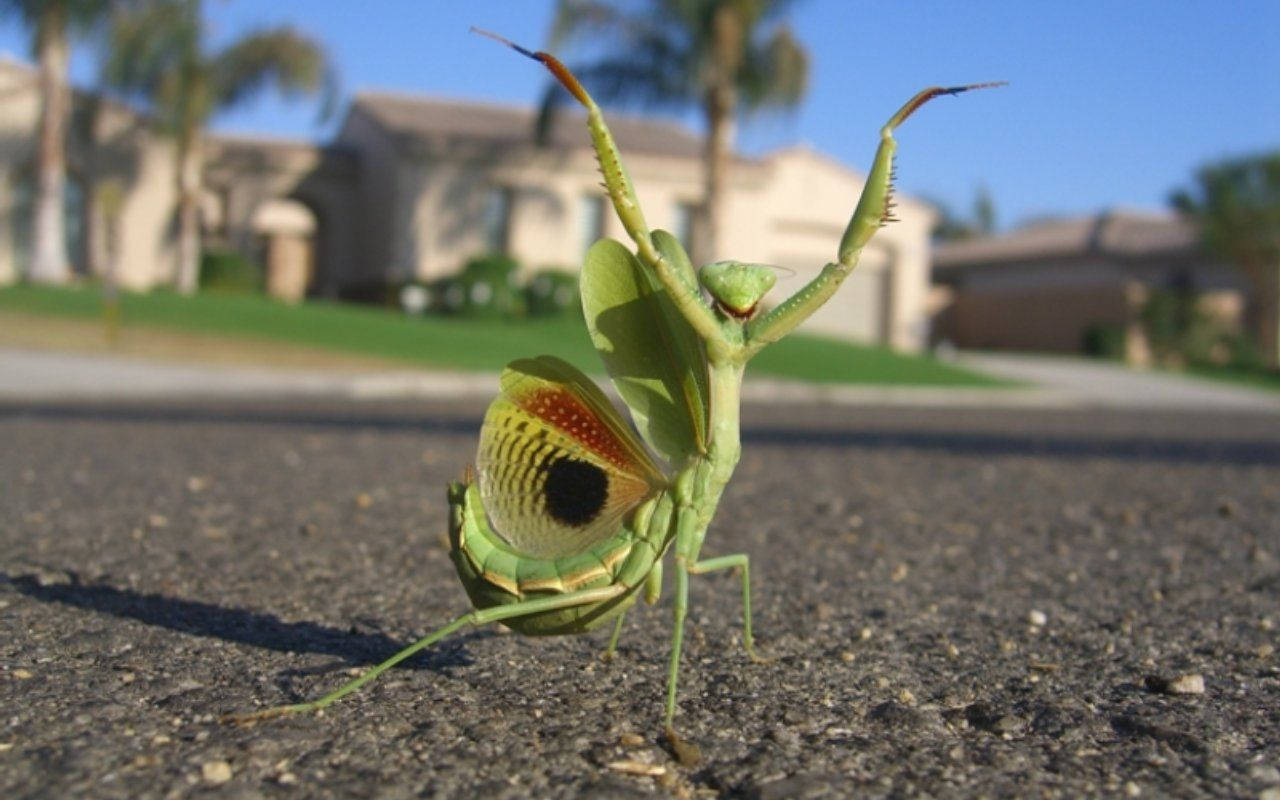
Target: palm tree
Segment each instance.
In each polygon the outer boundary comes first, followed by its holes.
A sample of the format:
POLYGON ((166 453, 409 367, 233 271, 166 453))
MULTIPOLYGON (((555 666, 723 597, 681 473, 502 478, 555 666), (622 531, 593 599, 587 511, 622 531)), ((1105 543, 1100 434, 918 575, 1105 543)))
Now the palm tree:
POLYGON ((34 33, 33 49, 39 66, 40 115, 38 124, 35 197, 31 236, 32 252, 27 276, 35 282, 66 283, 71 273, 64 232, 65 156, 66 125, 69 114, 70 94, 67 82, 70 32, 88 32, 105 18, 111 5, 110 0, 0 0, 0 14, 16 14, 34 33))
MULTIPOLYGON (((717 254, 726 179, 738 115, 743 111, 795 107, 806 90, 809 57, 780 19, 791 0, 653 0, 628 10, 596 0, 559 0, 550 37, 552 48, 592 38, 592 46, 610 54, 575 71, 602 100, 636 101, 649 106, 698 107, 705 117, 704 196, 694 228, 693 246, 697 262, 706 262, 717 254)), ((549 110, 553 95, 548 95, 543 108, 549 110)))
POLYGON ((1252 314, 1256 338, 1265 362, 1273 369, 1280 368, 1280 151, 1257 156, 1233 159, 1203 167, 1196 173, 1194 187, 1175 192, 1170 199, 1174 207, 1199 225, 1202 237, 1208 249, 1240 267, 1253 285, 1252 314))
POLYGON ((156 0, 117 17, 110 32, 110 46, 104 71, 107 84, 146 101, 162 131, 176 142, 179 235, 177 289, 184 294, 194 293, 198 287, 200 244, 199 206, 203 176, 203 136, 210 116, 272 85, 289 95, 322 93, 326 110, 335 91, 325 52, 317 43, 288 26, 252 31, 217 52, 209 53, 200 0, 156 0))

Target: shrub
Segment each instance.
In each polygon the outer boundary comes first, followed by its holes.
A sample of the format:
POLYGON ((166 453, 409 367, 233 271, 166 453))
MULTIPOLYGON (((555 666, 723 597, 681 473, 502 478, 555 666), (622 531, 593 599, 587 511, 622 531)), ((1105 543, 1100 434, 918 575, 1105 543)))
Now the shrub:
POLYGON ((1087 355, 1099 358, 1122 360, 1125 356, 1125 333, 1122 326, 1097 324, 1086 328, 1083 334, 1082 348, 1087 355))
POLYGON ((554 316, 568 313, 579 308, 581 304, 577 274, 562 270, 550 268, 541 270, 532 276, 524 288, 524 294, 527 311, 530 316, 554 316))
POLYGON ((1259 363, 1258 352, 1248 338, 1232 330, 1221 321, 1206 313, 1199 306, 1199 298, 1194 292, 1161 290, 1153 292, 1141 311, 1143 328, 1157 362, 1166 367, 1200 366, 1228 366, 1248 368, 1259 363))
POLYGON ((264 277, 262 269, 255 263, 235 251, 209 250, 201 254, 199 285, 201 290, 228 293, 258 294, 264 290, 264 277))
POLYGON ((523 298, 517 283, 518 263, 512 258, 499 254, 491 254, 471 259, 457 275, 439 279, 430 285, 433 308, 444 313, 468 316, 503 317, 518 316, 523 313, 523 298))

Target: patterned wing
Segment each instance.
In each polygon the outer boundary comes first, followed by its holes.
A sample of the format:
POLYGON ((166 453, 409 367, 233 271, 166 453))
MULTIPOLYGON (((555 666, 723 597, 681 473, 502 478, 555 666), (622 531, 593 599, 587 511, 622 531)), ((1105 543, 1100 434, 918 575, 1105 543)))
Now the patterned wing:
POLYGON ((477 461, 481 501, 494 529, 518 552, 533 557, 550 559, 575 554, 615 534, 628 512, 667 483, 657 465, 595 384, 569 363, 547 356, 513 362, 501 375, 501 395, 490 405, 482 426, 477 461))

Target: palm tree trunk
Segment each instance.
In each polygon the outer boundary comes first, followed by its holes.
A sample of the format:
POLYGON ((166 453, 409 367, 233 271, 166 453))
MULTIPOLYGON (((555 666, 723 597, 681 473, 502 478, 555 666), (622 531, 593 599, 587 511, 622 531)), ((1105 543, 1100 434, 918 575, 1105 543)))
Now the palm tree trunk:
POLYGON ((66 283, 70 277, 64 228, 65 154, 65 125, 69 95, 67 84, 69 52, 66 29, 67 22, 65 5, 48 2, 37 23, 37 43, 41 105, 38 136, 37 169, 32 235, 33 249, 29 273, 30 280, 43 283, 66 283))
POLYGON ((725 186, 735 131, 734 117, 736 102, 735 91, 730 85, 721 85, 708 91, 705 103, 708 130, 704 146, 704 194, 699 223, 695 228, 693 247, 694 264, 710 263, 720 251, 720 239, 722 227, 725 186))
POLYGON ((181 294, 192 295, 197 291, 199 282, 200 232, 199 206, 203 163, 200 136, 196 133, 191 133, 181 138, 179 159, 179 214, 178 269, 176 277, 176 288, 181 294))

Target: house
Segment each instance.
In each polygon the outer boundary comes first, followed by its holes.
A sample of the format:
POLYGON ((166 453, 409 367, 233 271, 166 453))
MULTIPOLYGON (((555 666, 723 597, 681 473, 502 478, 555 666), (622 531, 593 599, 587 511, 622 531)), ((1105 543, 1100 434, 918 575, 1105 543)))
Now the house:
POLYGON ((1110 211, 1090 216, 1038 220, 1001 235, 945 243, 935 248, 933 260, 933 338, 963 348, 1072 353, 1084 351, 1090 338, 1107 334, 1122 337, 1125 356, 1134 363, 1144 363, 1151 358, 1141 323, 1142 311, 1154 291, 1187 291, 1196 295, 1201 309, 1229 327, 1239 326, 1248 286, 1237 270, 1204 253, 1193 225, 1173 215, 1130 211, 1110 211))
MULTIPOLYGON (((547 266, 576 270, 589 244, 601 236, 627 238, 606 201, 582 114, 566 110, 557 116, 545 144, 534 142, 534 110, 382 92, 357 93, 332 144, 324 146, 293 140, 216 136, 208 138, 202 216, 207 246, 233 249, 265 265, 269 292, 288 299, 309 295, 364 297, 386 294, 387 288, 451 275, 477 254, 505 251, 530 272, 547 266)), ((72 254, 81 274, 99 274, 107 263, 102 213, 95 186, 116 173, 125 181, 119 278, 129 288, 144 289, 169 282, 176 266, 172 145, 148 130, 143 118, 123 107, 77 92, 74 104, 87 132, 68 141, 70 230, 78 231, 72 254), (108 143, 123 155, 101 157, 108 143)), ((729 171, 721 257, 782 265, 776 297, 795 291, 830 261, 862 187, 862 175, 808 147, 796 146, 758 158, 735 157, 729 171)), ((806 331, 919 351, 928 337, 929 233, 935 216, 931 206, 899 196, 898 221, 882 230, 864 252, 861 264, 838 295, 805 324, 806 331)), ((650 226, 670 230, 689 246, 694 208, 701 202, 701 139, 679 124, 611 113, 608 118, 650 226)), ((22 272, 37 110, 35 72, 26 65, 0 59, 0 208, 11 223, 0 227, 0 282, 15 280, 22 272)))

